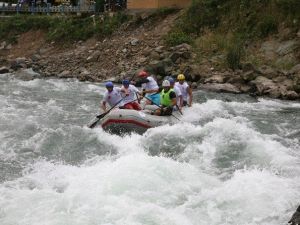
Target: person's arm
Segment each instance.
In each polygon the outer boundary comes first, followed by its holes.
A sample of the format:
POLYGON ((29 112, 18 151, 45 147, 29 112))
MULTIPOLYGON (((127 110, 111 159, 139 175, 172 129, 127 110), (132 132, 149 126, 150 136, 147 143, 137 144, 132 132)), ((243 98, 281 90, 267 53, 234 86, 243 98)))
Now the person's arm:
POLYGON ((143 94, 137 87, 133 86, 132 85, 132 90, 137 94, 140 96, 143 96, 143 94))
POLYGON ((171 104, 172 108, 174 105, 175 107, 177 103, 176 94, 173 90, 172 92, 170 92, 169 96, 171 100, 171 104))
POLYGON ((193 96, 192 92, 192 88, 190 87, 189 86, 187 91, 189 95, 189 107, 193 106, 192 105, 193 96))
POLYGON ((180 89, 181 88, 179 88, 175 86, 174 85, 174 90, 176 94, 176 95, 178 98, 178 102, 177 103, 180 110, 182 109, 183 105, 183 98, 182 93, 180 89))
POLYGON ((101 105, 102 110, 105 112, 106 110, 106 104, 108 100, 108 93, 106 92, 105 91, 101 105))
POLYGON ((172 101, 172 106, 176 106, 177 102, 176 98, 173 98, 172 101))
POLYGON ((181 94, 179 97, 179 106, 178 104, 179 109, 182 109, 183 105, 183 98, 181 94))
POLYGON ((141 78, 141 79, 133 83, 135 86, 140 87, 141 87, 142 84, 147 83, 150 81, 146 78, 141 78))
POLYGON ((142 92, 150 94, 151 93, 158 93, 159 91, 159 89, 155 89, 151 90, 145 90, 142 92))
POLYGON ((106 112, 106 102, 104 101, 102 101, 101 107, 104 112, 106 112))

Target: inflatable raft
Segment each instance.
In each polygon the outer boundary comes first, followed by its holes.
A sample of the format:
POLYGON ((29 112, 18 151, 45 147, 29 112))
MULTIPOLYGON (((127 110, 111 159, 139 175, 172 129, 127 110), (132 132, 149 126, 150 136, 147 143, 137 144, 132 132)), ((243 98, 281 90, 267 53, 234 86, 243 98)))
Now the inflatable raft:
POLYGON ((97 123, 96 127, 102 127, 106 131, 116 134, 121 134, 134 132, 140 134, 142 134, 147 131, 147 129, 160 126, 166 124, 173 124, 179 122, 180 119, 177 113, 173 116, 158 116, 149 114, 153 111, 153 106, 149 106, 144 110, 140 111, 124 109, 114 109, 97 123))

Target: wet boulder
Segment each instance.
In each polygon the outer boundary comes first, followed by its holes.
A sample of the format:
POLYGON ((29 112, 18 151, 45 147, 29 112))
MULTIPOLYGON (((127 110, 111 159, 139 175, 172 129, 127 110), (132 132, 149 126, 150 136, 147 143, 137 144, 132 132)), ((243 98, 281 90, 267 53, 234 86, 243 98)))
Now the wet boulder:
POLYGON ((4 66, 0 68, 0 74, 8 73, 9 71, 10 70, 6 67, 4 66))
POLYGON ((300 207, 299 205, 296 211, 292 216, 292 217, 288 223, 291 225, 300 225, 300 207))
POLYGON ((200 88, 211 91, 218 92, 234 93, 236 94, 241 92, 237 87, 231 84, 227 83, 222 84, 214 83, 206 83, 208 84, 204 84, 200 85, 200 88))
POLYGON ((273 90, 277 90, 277 85, 271 80, 263 76, 259 76, 254 80, 250 82, 250 83, 255 86, 257 91, 259 95, 266 94, 268 91, 273 90))
POLYGON ((21 69, 17 71, 16 76, 17 78, 25 81, 29 81, 37 78, 40 78, 41 76, 40 74, 32 70, 34 69, 31 68, 27 68, 29 69, 21 69))
POLYGON ((210 77, 205 79, 204 82, 205 83, 225 83, 225 78, 226 80, 225 76, 224 76, 221 74, 218 74, 214 75, 210 77))

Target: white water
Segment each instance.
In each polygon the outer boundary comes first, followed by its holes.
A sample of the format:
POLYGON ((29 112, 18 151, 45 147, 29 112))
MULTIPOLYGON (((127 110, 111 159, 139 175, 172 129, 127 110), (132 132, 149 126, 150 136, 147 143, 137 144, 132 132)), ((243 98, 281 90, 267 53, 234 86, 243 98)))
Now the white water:
POLYGON ((222 95, 200 92, 195 93, 197 103, 185 113, 184 120, 173 126, 167 125, 149 130, 142 136, 135 134, 122 137, 106 133, 100 128, 91 130, 84 126, 97 114, 97 109, 103 88, 95 84, 82 83, 72 80, 37 80, 26 82, 15 79, 8 75, 0 78, 0 179, 0 225, 156 225, 285 225, 300 202, 300 123, 300 103, 261 99, 258 103, 242 96, 222 95))

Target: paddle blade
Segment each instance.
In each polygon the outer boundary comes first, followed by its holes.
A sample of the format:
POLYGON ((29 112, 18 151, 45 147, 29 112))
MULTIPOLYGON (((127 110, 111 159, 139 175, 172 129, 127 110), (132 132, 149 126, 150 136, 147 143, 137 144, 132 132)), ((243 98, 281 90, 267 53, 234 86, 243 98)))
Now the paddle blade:
POLYGON ((89 128, 94 128, 97 124, 99 121, 100 120, 104 117, 110 112, 108 111, 104 113, 96 116, 97 120, 90 125, 89 124, 89 128))
POLYGON ((88 127, 92 129, 93 128, 95 127, 100 119, 98 119, 90 125, 88 127))
POLYGON ((96 116, 96 118, 101 119, 109 113, 109 112, 109 111, 102 114, 96 116))

